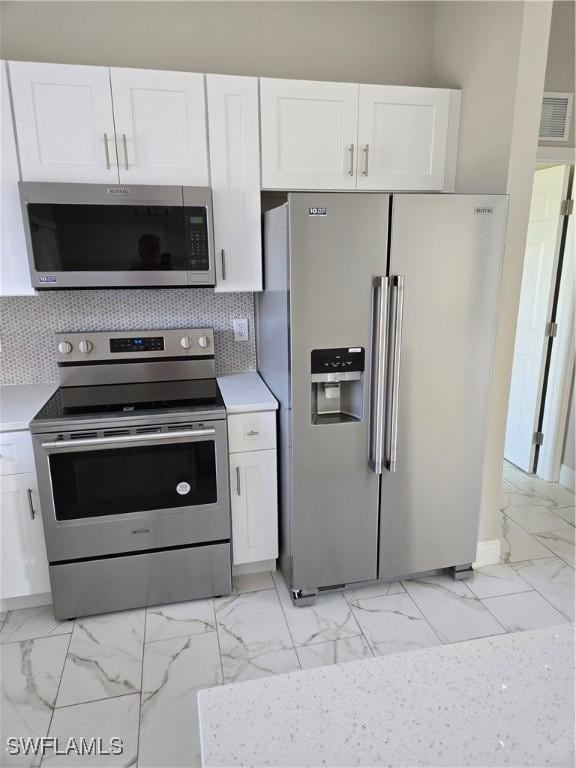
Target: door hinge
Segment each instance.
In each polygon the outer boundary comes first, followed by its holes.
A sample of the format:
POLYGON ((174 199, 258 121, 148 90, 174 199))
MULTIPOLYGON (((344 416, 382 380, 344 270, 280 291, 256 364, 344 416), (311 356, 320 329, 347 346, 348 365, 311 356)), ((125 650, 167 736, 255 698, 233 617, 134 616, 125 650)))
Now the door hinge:
POLYGON ((557 336, 558 328, 558 324, 555 322, 550 322, 546 324, 545 332, 545 336, 550 338, 554 338, 557 336))
POLYGON ((564 199, 561 204, 561 216, 569 216, 573 214, 574 206, 574 199, 564 199))
POLYGON ((544 436, 542 432, 535 432, 533 436, 533 442, 534 444, 539 446, 543 444, 543 440, 544 436))

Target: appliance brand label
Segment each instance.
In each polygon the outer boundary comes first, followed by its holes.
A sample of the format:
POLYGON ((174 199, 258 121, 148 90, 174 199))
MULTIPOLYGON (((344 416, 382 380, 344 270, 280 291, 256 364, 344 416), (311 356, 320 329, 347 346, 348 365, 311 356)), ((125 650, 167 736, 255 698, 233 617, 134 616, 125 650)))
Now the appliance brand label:
POLYGON ((42 283, 56 283, 58 278, 54 275, 40 275, 39 278, 39 282, 42 283))
POLYGON ((176 490, 179 495, 186 495, 191 491, 191 487, 189 483, 184 481, 179 483, 178 483, 176 487, 176 490))
POLYGON ((132 530, 132 534, 143 534, 150 533, 151 528, 139 528, 141 529, 136 529, 132 530))
POLYGON ((309 209, 309 216, 326 216, 327 214, 327 209, 324 207, 312 207, 310 208, 309 209))
POLYGON ((493 208, 491 207, 475 207, 475 214, 480 214, 484 215, 493 213, 493 208))
POLYGON ((130 189, 126 187, 108 187, 107 189, 107 193, 111 195, 129 195, 130 193, 130 189))

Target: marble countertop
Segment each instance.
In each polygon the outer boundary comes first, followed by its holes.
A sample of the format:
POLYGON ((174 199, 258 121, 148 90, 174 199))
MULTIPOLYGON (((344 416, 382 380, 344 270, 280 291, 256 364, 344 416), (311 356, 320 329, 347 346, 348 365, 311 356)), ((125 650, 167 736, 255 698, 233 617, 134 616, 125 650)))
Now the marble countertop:
POLYGON ((0 432, 27 430, 32 419, 57 388, 57 384, 27 384, 23 385, 8 385, 0 386, 0 432))
POLYGON ((574 630, 570 624, 555 627, 486 638, 244 682, 200 691, 198 695, 203 766, 395 766, 519 766, 538 765, 573 766, 573 696, 574 630))
POLYGON ((228 413, 242 413, 274 410, 278 409, 278 403, 262 379, 256 371, 244 373, 218 376, 217 379, 228 413))

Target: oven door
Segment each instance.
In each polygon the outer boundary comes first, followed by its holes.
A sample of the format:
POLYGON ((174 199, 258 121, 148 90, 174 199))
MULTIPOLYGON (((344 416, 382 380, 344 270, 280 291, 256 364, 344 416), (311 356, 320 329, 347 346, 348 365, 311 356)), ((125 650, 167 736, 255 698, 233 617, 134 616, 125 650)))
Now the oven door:
POLYGON ((172 425, 160 432, 137 430, 108 430, 86 435, 37 434, 33 437, 49 563, 127 552, 185 546, 230 539, 230 523, 226 421, 222 420, 195 424, 172 425))

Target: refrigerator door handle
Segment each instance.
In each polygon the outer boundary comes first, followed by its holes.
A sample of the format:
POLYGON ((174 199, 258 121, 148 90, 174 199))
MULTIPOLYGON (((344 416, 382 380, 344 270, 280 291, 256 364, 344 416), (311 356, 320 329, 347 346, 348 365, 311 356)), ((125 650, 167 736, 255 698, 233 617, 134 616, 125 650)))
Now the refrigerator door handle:
POLYGON ((377 474, 382 474, 384 463, 386 374, 388 331, 388 304, 389 282, 388 277, 380 276, 373 279, 373 319, 372 342, 372 372, 370 413, 371 411, 369 467, 377 474))
POLYGON ((392 351, 390 360, 389 375, 390 384, 389 388, 386 419, 387 431, 387 447, 386 468, 391 472, 396 472, 397 462, 398 418, 399 402, 400 364, 401 354, 405 277, 401 275, 392 277, 391 308, 392 325, 391 330, 391 340, 392 351))

